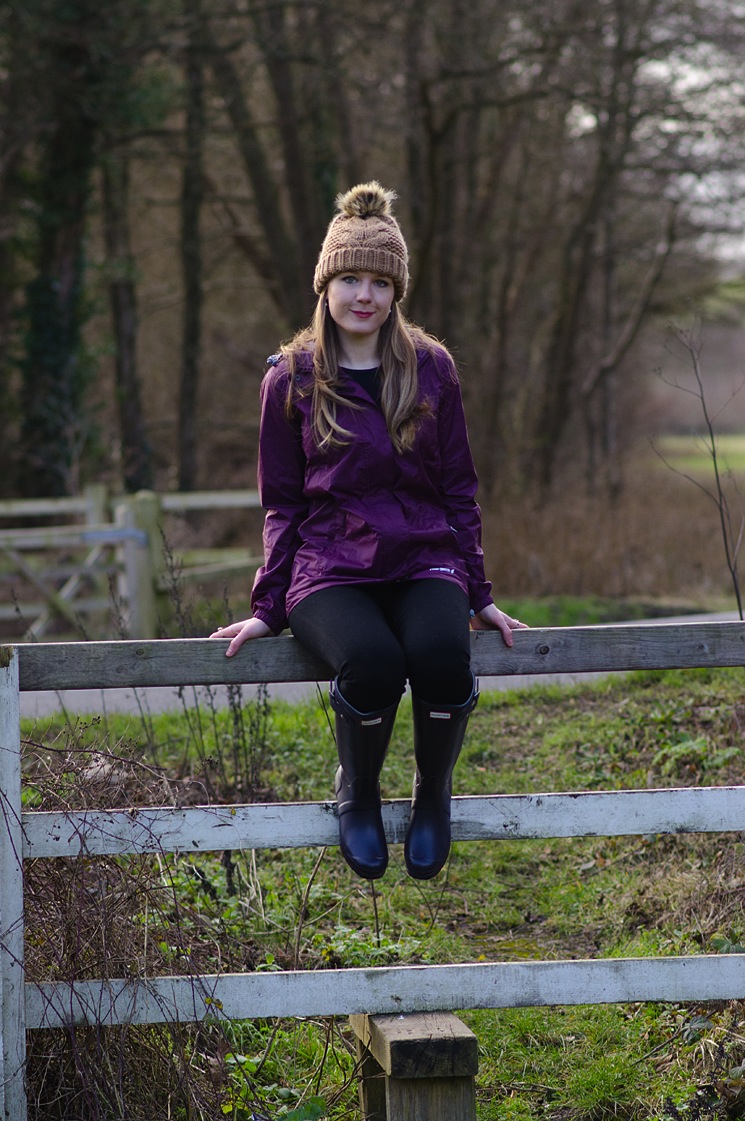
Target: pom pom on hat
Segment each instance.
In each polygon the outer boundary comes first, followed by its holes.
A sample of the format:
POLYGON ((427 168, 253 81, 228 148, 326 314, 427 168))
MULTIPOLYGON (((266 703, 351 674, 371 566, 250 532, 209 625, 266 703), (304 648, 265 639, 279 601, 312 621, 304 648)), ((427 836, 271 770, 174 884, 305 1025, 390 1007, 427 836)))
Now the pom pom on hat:
POLYGON ((335 275, 348 270, 357 270, 373 272, 390 277, 393 281, 396 300, 403 299, 408 283, 408 250, 399 226, 392 212, 392 203, 397 198, 395 192, 385 189, 376 180, 353 187, 336 198, 337 214, 330 223, 318 260, 314 277, 314 289, 319 295, 335 275))
POLYGON ((344 194, 339 194, 336 199, 337 210, 343 215, 365 219, 372 217, 392 216, 392 204, 398 196, 394 191, 385 189, 376 180, 371 182, 357 185, 344 194))

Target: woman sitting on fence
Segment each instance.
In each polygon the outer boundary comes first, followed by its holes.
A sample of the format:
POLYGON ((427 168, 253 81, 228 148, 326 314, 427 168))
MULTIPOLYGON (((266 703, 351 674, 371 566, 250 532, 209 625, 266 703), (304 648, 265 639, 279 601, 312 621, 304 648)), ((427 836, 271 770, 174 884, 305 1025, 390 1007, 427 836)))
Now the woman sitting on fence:
POLYGON ((257 573, 251 597, 252 617, 217 630, 211 637, 229 638, 228 657, 248 639, 278 634, 288 625, 300 642, 333 669, 330 699, 334 711, 339 764, 335 782, 342 856, 359 876, 373 880, 383 875, 389 860, 381 815, 379 778, 407 678, 412 696, 416 769, 411 816, 403 852, 412 877, 428 880, 441 870, 449 855, 451 778, 479 692, 470 665, 469 628, 498 629, 509 647, 512 630, 524 626, 495 607, 484 572, 476 476, 468 442, 458 379, 450 353, 435 339, 404 319, 399 306, 408 284, 408 250, 390 206, 396 195, 371 181, 340 196, 316 266, 313 286, 319 297, 313 321, 272 357, 262 385, 258 483, 266 517, 264 531, 265 562, 257 573))

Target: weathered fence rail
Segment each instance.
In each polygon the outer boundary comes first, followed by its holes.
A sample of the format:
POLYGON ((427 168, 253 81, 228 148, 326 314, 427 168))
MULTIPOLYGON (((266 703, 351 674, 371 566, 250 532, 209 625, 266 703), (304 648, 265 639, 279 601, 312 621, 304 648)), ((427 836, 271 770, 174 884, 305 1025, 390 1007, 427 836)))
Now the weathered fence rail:
MULTIPOLYGON (((14 596, 12 601, 0 602, 0 622, 16 622, 21 615, 26 622, 22 641, 39 641, 53 622, 63 621, 70 636, 85 637, 93 617, 108 619, 116 608, 117 622, 130 637, 155 638, 169 613, 168 594, 171 578, 186 581, 226 578, 236 573, 248 574, 260 561, 241 549, 201 549, 197 557, 172 553, 178 573, 168 574, 168 539, 164 522, 168 514, 185 515, 191 512, 260 508, 256 490, 212 491, 182 493, 141 492, 126 496, 110 496, 103 485, 89 486, 82 495, 51 499, 0 500, 0 563, 19 585, 30 586, 39 598, 31 601, 14 596), (67 561, 61 581, 58 566, 48 562, 62 550, 81 554, 77 560, 67 561), (51 519, 77 519, 72 523, 24 527, 17 524, 24 519, 51 519), (96 594, 84 594, 92 588, 96 594)), ((112 631, 110 625, 103 625, 104 633, 112 631)))
MULTIPOLYGON (((25 1029, 86 1023, 118 1024, 254 1017, 366 1014, 363 1023, 385 1034, 385 1023, 366 1016, 530 1005, 745 999, 745 955, 707 955, 626 960, 546 961, 123 979, 96 983, 25 983, 23 969, 23 859, 85 854, 219 850, 337 844, 335 808, 329 803, 30 813, 21 808, 20 691, 327 680, 326 666, 310 657, 290 637, 253 642, 232 660, 224 657, 224 643, 212 640, 0 646, 0 791, 7 828, 0 834, 0 960, 2 961, 2 1049, 0 1091, 6 1121, 25 1121, 25 1029)), ((745 821, 745 787, 458 797, 453 800, 453 839, 493 842, 503 839, 740 831, 745 821)), ((479 676, 745 665, 745 623, 710 623, 548 629, 516 632, 512 651, 492 632, 472 635, 473 666, 479 676)), ((403 841, 409 802, 395 799, 384 806, 384 820, 389 842, 403 841)))

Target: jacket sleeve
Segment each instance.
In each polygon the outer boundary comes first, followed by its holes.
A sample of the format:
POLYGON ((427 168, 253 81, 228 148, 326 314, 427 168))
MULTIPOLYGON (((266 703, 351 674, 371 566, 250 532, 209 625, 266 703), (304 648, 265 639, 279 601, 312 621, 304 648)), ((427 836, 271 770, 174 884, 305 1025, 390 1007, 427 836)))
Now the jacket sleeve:
POLYGON ((252 613, 277 634, 287 626, 286 599, 296 552, 300 543, 299 527, 307 515, 308 503, 304 495, 305 461, 299 424, 295 424, 286 414, 285 403, 289 374, 281 363, 266 374, 261 386, 261 413, 259 439, 258 486, 261 503, 266 511, 263 533, 264 562, 256 574, 251 596, 252 613))
POLYGON ((469 443, 465 416, 459 382, 454 365, 448 355, 444 354, 438 360, 442 377, 442 393, 438 410, 438 429, 441 459, 441 492, 449 523, 457 539, 467 569, 470 607, 476 614, 493 601, 491 582, 486 580, 481 540, 482 532, 481 511, 476 499, 478 481, 469 443))

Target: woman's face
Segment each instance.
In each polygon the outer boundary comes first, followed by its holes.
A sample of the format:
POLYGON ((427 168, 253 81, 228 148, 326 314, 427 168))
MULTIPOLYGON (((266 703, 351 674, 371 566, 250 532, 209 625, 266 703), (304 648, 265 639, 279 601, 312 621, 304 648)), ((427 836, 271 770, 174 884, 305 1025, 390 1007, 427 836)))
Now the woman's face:
POLYGON ((329 311, 339 330, 360 340, 377 335, 390 313, 394 298, 394 286, 391 278, 372 272, 355 270, 342 273, 332 278, 327 287, 327 295, 329 311))

